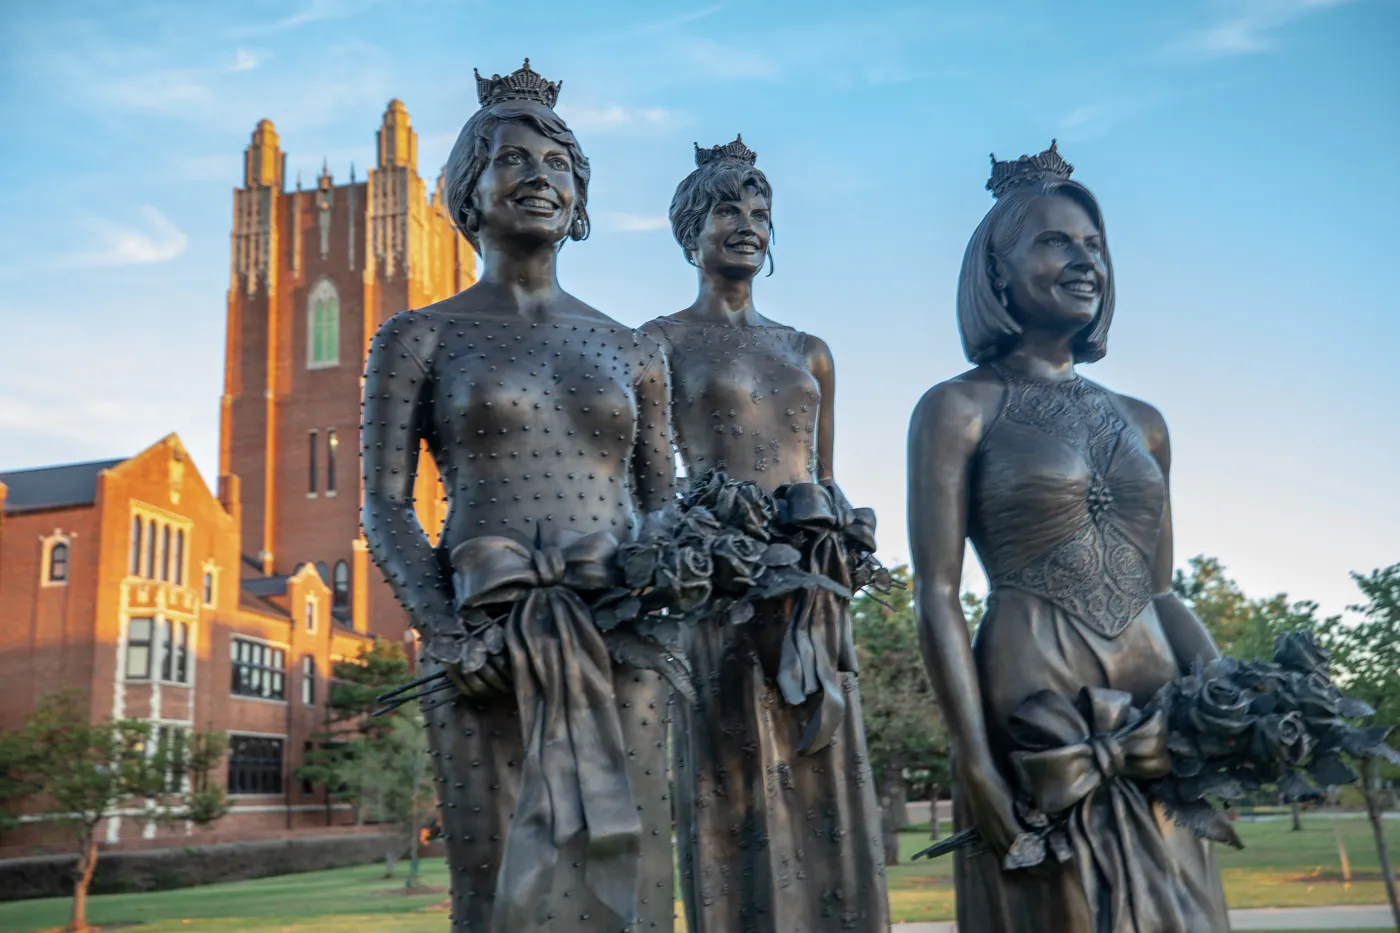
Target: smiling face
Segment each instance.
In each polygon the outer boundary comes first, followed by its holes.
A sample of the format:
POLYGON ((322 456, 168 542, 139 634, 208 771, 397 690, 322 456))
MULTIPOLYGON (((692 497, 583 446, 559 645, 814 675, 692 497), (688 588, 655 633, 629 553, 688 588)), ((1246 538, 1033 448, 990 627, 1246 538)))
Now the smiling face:
POLYGON ((717 201, 710 210, 691 248, 691 253, 697 265, 707 273, 732 278, 751 278, 762 268, 771 236, 769 201, 751 185, 744 185, 738 199, 717 201))
POLYGON ((542 241, 557 243, 569 234, 574 217, 575 189, 574 165, 566 148, 524 123, 501 121, 492 128, 489 147, 490 157, 476 184, 473 205, 480 218, 480 233, 483 239, 542 241))
POLYGON ((1067 196, 1043 196, 1030 205, 1019 237, 1012 248, 995 260, 994 277, 1004 282, 1010 312, 1022 326, 1036 329, 1079 330, 1093 321, 1102 304, 1107 278, 1103 236, 1084 207, 1067 196))

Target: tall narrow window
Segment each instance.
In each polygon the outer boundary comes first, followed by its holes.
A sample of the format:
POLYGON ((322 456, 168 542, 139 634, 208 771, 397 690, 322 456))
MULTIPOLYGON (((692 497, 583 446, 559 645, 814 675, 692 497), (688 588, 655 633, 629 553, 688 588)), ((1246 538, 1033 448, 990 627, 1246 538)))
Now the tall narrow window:
POLYGON ((160 679, 164 681, 170 681, 174 678, 175 666, 174 626, 171 620, 164 619, 159 622, 160 638, 160 679))
POLYGON ((202 601, 205 606, 212 606, 215 601, 215 581, 213 571, 206 570, 203 575, 202 588, 202 601))
POLYGON ((132 618, 128 623, 125 678, 129 680, 148 680, 151 675, 151 658, 153 623, 152 618, 132 618))
POLYGON ((329 279, 323 279, 314 286, 308 298, 308 368, 322 368, 338 365, 339 323, 339 306, 337 289, 329 279))
POLYGON ((189 624, 182 622, 178 628, 178 638, 176 644, 174 681, 180 683, 185 684, 189 683, 189 654, 190 648, 189 637, 190 633, 189 624))
POLYGON ((148 520, 146 524, 145 537, 146 550, 144 571, 143 576, 149 579, 154 579, 156 567, 157 530, 155 520, 148 520))
POLYGON ((182 529, 175 532, 175 545, 173 559, 174 569, 173 567, 174 584, 183 586, 184 578, 184 553, 185 533, 182 529))
POLYGON ((160 551, 160 580, 165 581, 170 580, 171 550, 171 529, 169 525, 162 525, 160 551))
POLYGON ((69 557, 69 545, 59 540, 50 547, 47 574, 47 582, 52 583, 65 583, 68 579, 69 557))
POLYGON ((334 570, 333 583, 333 606, 342 607, 348 605, 349 595, 349 570, 347 562, 342 560, 336 563, 334 570))
POLYGON ((140 517, 133 517, 131 530, 130 561, 129 574, 133 576, 139 575, 140 571, 142 530, 142 522, 140 517))
POLYGON ((338 444, 337 432, 331 428, 327 433, 327 454, 326 477, 326 489, 328 495, 336 492, 336 456, 338 444))
POLYGON ((312 429, 309 433, 308 454, 308 495, 314 495, 318 492, 317 458, 318 432, 312 429))
POLYGON ((302 695, 304 705, 311 706, 315 704, 316 675, 316 666, 314 658, 310 656, 304 656, 302 668, 302 695))
POLYGON ((307 599, 305 603, 304 615, 305 621, 305 628, 308 633, 314 633, 316 629, 316 612, 317 608, 316 601, 312 599, 307 599))

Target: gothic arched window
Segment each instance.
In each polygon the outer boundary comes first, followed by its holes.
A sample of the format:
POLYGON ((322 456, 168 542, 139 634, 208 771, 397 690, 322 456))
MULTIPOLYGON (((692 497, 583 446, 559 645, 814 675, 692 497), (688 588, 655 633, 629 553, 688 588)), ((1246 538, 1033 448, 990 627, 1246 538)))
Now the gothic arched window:
POLYGON ((311 290, 308 300, 308 368, 319 368, 336 366, 338 362, 339 336, 339 306, 338 293, 333 283, 328 279, 321 279, 311 290))
POLYGON ((67 583, 69 574, 69 546, 63 539, 52 544, 49 553, 47 583, 67 583))
POLYGON ((349 604, 349 570, 347 562, 342 560, 336 563, 334 570, 333 583, 333 605, 337 607, 343 607, 349 604))

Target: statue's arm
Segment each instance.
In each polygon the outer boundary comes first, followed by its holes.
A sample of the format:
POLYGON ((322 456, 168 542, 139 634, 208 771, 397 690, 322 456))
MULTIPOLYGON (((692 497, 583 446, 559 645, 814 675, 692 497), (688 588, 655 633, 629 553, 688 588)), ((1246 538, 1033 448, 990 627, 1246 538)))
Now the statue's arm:
POLYGON ((972 805, 974 820, 985 841, 999 852, 1009 849, 1019 831, 1011 792, 993 761, 984 717, 980 685, 959 595, 969 511, 971 466, 984 428, 984 406, 966 384, 945 383, 928 390, 912 416, 908 444, 908 517, 916 611, 923 657, 955 752, 956 776, 972 805))
POLYGON ((820 400, 816 429, 817 481, 822 484, 834 484, 834 406, 836 387, 833 357, 827 343, 818 337, 807 335, 805 339, 805 348, 808 367, 819 385, 820 400))
POLYGON ((430 411, 432 379, 421 352, 434 343, 421 315, 408 312, 392 317, 381 326, 371 342, 365 372, 362 413, 363 529, 370 553, 425 642, 462 631, 454 611, 451 584, 421 526, 414 507, 414 489, 420 449, 430 411))
POLYGON ((1159 538, 1152 570, 1153 601, 1161 624, 1181 671, 1187 673, 1197 658, 1208 661, 1219 656, 1219 649, 1200 620, 1172 591, 1174 555, 1173 523, 1170 490, 1171 451, 1169 434, 1164 418, 1155 408, 1137 400, 1128 400, 1136 410, 1144 437, 1163 474, 1166 489, 1159 538))
POLYGON ((672 394, 669 362, 660 344, 656 344, 651 350, 634 387, 638 409, 638 422, 632 460, 633 479, 638 509, 643 512, 650 512, 670 504, 675 494, 675 458, 671 422, 672 394))

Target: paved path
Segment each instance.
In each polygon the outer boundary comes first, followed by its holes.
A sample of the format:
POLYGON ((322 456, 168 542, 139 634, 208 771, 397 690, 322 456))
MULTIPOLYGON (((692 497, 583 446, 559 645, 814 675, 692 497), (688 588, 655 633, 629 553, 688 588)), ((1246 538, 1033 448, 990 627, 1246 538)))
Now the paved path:
MULTIPOLYGON (((1344 930, 1395 930, 1389 906, 1360 906, 1356 907, 1281 908, 1230 910, 1231 925, 1234 931, 1271 931, 1327 929, 1344 930)), ((950 922, 899 924, 894 926, 894 933, 956 933, 956 925, 950 922)))

